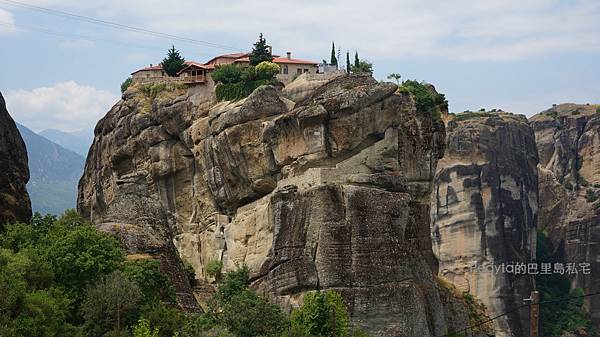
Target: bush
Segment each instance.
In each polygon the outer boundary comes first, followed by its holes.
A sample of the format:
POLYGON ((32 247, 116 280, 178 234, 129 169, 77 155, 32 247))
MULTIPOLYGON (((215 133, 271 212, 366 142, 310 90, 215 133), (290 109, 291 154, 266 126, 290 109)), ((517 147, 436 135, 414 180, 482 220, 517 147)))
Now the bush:
POLYGON ((215 89, 215 94, 218 101, 234 101, 242 99, 250 95, 254 90, 263 85, 269 84, 269 80, 255 80, 257 81, 245 82, 241 82, 226 84, 218 84, 215 89))
POLYGON ((278 307, 270 303, 253 292, 246 289, 231 297, 221 308, 219 319, 233 334, 239 337, 274 336, 278 336, 285 331, 288 325, 286 318, 278 307))
POLYGON ((166 276, 160 271, 160 263, 158 260, 150 259, 148 260, 137 260, 125 261, 122 270, 128 279, 135 282, 140 288, 142 295, 142 301, 145 303, 149 303, 161 300, 165 301, 174 302, 175 300, 175 292, 173 287, 166 276))
POLYGON ((255 68, 258 79, 265 79, 269 80, 271 79, 280 72, 280 66, 277 64, 272 62, 264 61, 260 63, 255 67, 255 68))
POLYGON ((159 329, 157 328, 151 329, 150 324, 147 320, 141 319, 140 319, 137 324, 133 327, 132 334, 133 332, 133 337, 159 337, 159 329))
POLYGON ((223 266, 222 262, 218 260, 212 260, 207 263, 207 264, 205 268, 206 275, 209 277, 216 278, 214 279, 219 280, 221 275, 221 271, 223 266))
POLYGON ((443 105, 447 105, 447 102, 443 94, 439 94, 435 95, 433 90, 425 83, 412 80, 408 80, 404 81, 400 89, 398 89, 402 92, 408 92, 414 97, 417 109, 420 111, 433 112, 436 107, 443 105))
POLYGON ((589 188, 586 191, 586 201, 590 203, 592 203, 598 200, 598 196, 596 192, 593 189, 589 188))
POLYGON ((141 318, 149 323, 151 326, 160 328, 158 335, 160 337, 173 337, 175 334, 180 332, 186 321, 185 315, 180 311, 176 309, 167 307, 159 301, 142 306, 141 311, 141 318))
POLYGON ((121 93, 124 93, 129 87, 133 82, 133 81, 132 77, 128 77, 121 85, 121 93))
POLYGON ((369 62, 364 60, 360 60, 356 66, 356 64, 351 66, 351 72, 354 73, 367 73, 372 74, 373 72, 373 64, 369 62))
POLYGON ((325 292, 319 292, 309 293, 304 296, 304 303, 300 308, 293 311, 291 315, 291 327, 293 335, 306 336, 318 336, 347 337, 349 334, 348 324, 349 324, 348 314, 340 293, 333 291, 327 291, 325 292), (333 334, 334 328, 334 320, 335 322, 335 334, 333 334))
POLYGON ((184 268, 188 280, 191 285, 194 285, 196 281, 196 274, 195 269, 191 263, 187 261, 183 260, 184 268))
POLYGON ((217 66, 211 74, 211 76, 215 83, 221 83, 226 84, 240 82, 241 80, 242 70, 239 66, 232 64, 223 65, 217 66))

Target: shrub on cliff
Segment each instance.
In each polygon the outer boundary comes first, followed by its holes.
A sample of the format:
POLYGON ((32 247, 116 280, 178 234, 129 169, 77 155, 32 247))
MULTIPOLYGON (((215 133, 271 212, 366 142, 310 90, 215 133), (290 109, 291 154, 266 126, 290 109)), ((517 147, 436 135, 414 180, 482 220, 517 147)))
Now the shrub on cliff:
POLYGON ((215 91, 215 95, 218 101, 230 100, 231 101, 242 99, 250 95, 256 88, 273 82, 275 76, 279 71, 279 66, 273 62, 264 61, 256 66, 250 66, 242 67, 235 65, 225 65, 217 67, 211 74, 212 78, 217 84, 215 91))
POLYGON ((121 85, 120 90, 121 88, 121 93, 123 93, 130 87, 133 82, 133 81, 132 77, 128 77, 121 85))
POLYGON ((300 308, 293 311, 291 315, 291 327, 293 335, 298 336, 320 336, 343 337, 349 336, 349 321, 348 314, 340 293, 333 291, 326 291, 324 292, 317 292, 309 293, 304 296, 304 303, 300 308))

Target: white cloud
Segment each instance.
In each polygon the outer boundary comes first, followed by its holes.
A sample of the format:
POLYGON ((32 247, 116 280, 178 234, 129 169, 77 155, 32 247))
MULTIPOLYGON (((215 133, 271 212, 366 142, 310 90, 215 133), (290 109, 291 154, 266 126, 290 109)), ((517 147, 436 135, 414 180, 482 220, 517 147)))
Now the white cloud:
POLYGON ((9 91, 4 95, 9 111, 15 120, 31 128, 35 131, 39 131, 50 128, 66 131, 74 131, 92 128, 101 117, 105 115, 112 105, 117 102, 119 96, 113 93, 97 89, 93 87, 79 84, 73 81, 58 83, 51 87, 42 87, 31 90, 25 90, 9 91))
POLYGON ((482 1, 464 0, 443 1, 435 0, 347 0, 317 1, 265 0, 259 1, 237 0, 213 2, 180 0, 170 0, 168 7, 161 0, 109 0, 105 1, 37 0, 35 4, 56 8, 160 31, 205 40, 207 36, 212 36, 212 42, 229 44, 223 41, 215 41, 215 36, 232 36, 249 42, 243 48, 256 39, 257 33, 263 31, 277 52, 295 51, 297 55, 327 55, 330 41, 335 39, 343 49, 357 49, 370 58, 429 57, 436 56, 462 60, 487 60, 500 61, 515 60, 568 51, 600 52, 600 28, 600 2, 596 0, 489 0, 482 1))
POLYGON ((15 22, 12 13, 2 9, 0 9, 0 35, 11 34, 16 32, 15 22))
POLYGON ((93 48, 96 46, 94 42, 90 40, 86 39, 74 39, 70 40, 66 40, 60 43, 59 46, 63 48, 72 49, 82 49, 93 48))

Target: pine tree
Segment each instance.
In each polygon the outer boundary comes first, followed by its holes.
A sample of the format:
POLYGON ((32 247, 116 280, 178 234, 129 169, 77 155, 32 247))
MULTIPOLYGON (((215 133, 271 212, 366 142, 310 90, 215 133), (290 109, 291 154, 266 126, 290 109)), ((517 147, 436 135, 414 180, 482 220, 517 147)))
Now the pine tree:
POLYGON ((357 67, 359 67, 360 63, 359 57, 357 52, 355 52, 354 66, 357 67))
POLYGON ((254 47, 252 51, 249 56, 249 61, 251 66, 255 66, 264 61, 272 62, 273 57, 270 49, 266 42, 266 39, 264 38, 262 33, 260 33, 258 42, 254 43, 254 47))
POLYGON ((174 44, 171 49, 169 49, 167 56, 162 62, 163 69, 168 76, 177 76, 177 74, 184 66, 185 59, 181 56, 179 51, 175 49, 174 44))
POLYGON ((330 65, 335 65, 337 68, 338 62, 338 61, 336 57, 335 45, 333 41, 332 42, 332 47, 331 54, 330 65))
POLYGON ((349 56, 349 51, 347 51, 346 56, 346 67, 347 73, 350 73, 351 71, 351 66, 349 56))

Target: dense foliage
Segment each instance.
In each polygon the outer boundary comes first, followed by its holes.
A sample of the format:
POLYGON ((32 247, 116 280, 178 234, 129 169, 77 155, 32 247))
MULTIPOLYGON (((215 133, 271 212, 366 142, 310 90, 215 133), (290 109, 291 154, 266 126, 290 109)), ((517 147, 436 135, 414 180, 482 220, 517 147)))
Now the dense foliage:
POLYGON ((132 77, 128 77, 121 85, 120 90, 121 88, 121 93, 123 93, 130 87, 133 82, 133 81, 132 77))
POLYGON ((163 69, 167 75, 172 77, 177 76, 178 73, 183 69, 185 60, 180 54, 178 50, 177 51, 173 45, 172 48, 168 50, 167 56, 163 60, 161 64, 163 69))
POLYGON ((279 66, 272 62, 264 61, 255 66, 241 67, 233 64, 218 66, 211 74, 213 80, 218 83, 215 89, 215 95, 219 101, 229 100, 233 101, 245 98, 249 95, 257 88, 263 85, 269 84, 274 82, 274 77, 280 70, 279 66))
MULTIPOLYGON (((592 326, 591 322, 583 310, 583 290, 579 288, 571 289, 571 281, 567 275, 556 273, 552 273, 547 275, 540 274, 536 276, 536 283, 541 295, 541 302, 560 300, 573 297, 571 300, 545 304, 540 304, 540 319, 541 329, 544 336, 553 337, 559 337, 565 332, 574 332, 580 329, 585 330, 589 336, 595 336, 597 335, 592 326)), ((564 254, 559 250, 555 249, 552 243, 543 232, 538 232, 537 241, 537 258, 539 263, 549 263, 564 262, 560 259, 564 254)))
POLYGON ((291 324, 292 332, 297 336, 321 336, 344 337, 349 336, 349 323, 347 311, 340 294, 336 292, 329 291, 327 292, 316 292, 305 295, 304 299, 304 303, 302 307, 293 311, 291 317, 291 324))
MULTIPOLYGON (((74 211, 69 211, 60 217, 35 215, 31 224, 9 224, 0 236, 0 336, 7 337, 200 337, 294 337, 367 336, 359 331, 353 334, 349 330, 348 315, 340 294, 335 292, 318 292, 307 295, 303 306, 294 311, 291 320, 278 307, 249 289, 250 282, 249 269, 243 266, 222 276, 217 291, 208 304, 208 311, 203 314, 186 313, 173 306, 175 298, 173 287, 161 271, 160 262, 152 259, 127 260, 118 242, 113 237, 98 231, 74 211)), ((216 261, 209 266, 211 274, 221 273, 222 264, 216 261)))
POLYGON ((272 62, 273 58, 270 48, 267 44, 265 39, 262 33, 259 34, 259 40, 255 43, 252 51, 249 56, 249 62, 251 66, 255 66, 263 62, 272 62))

